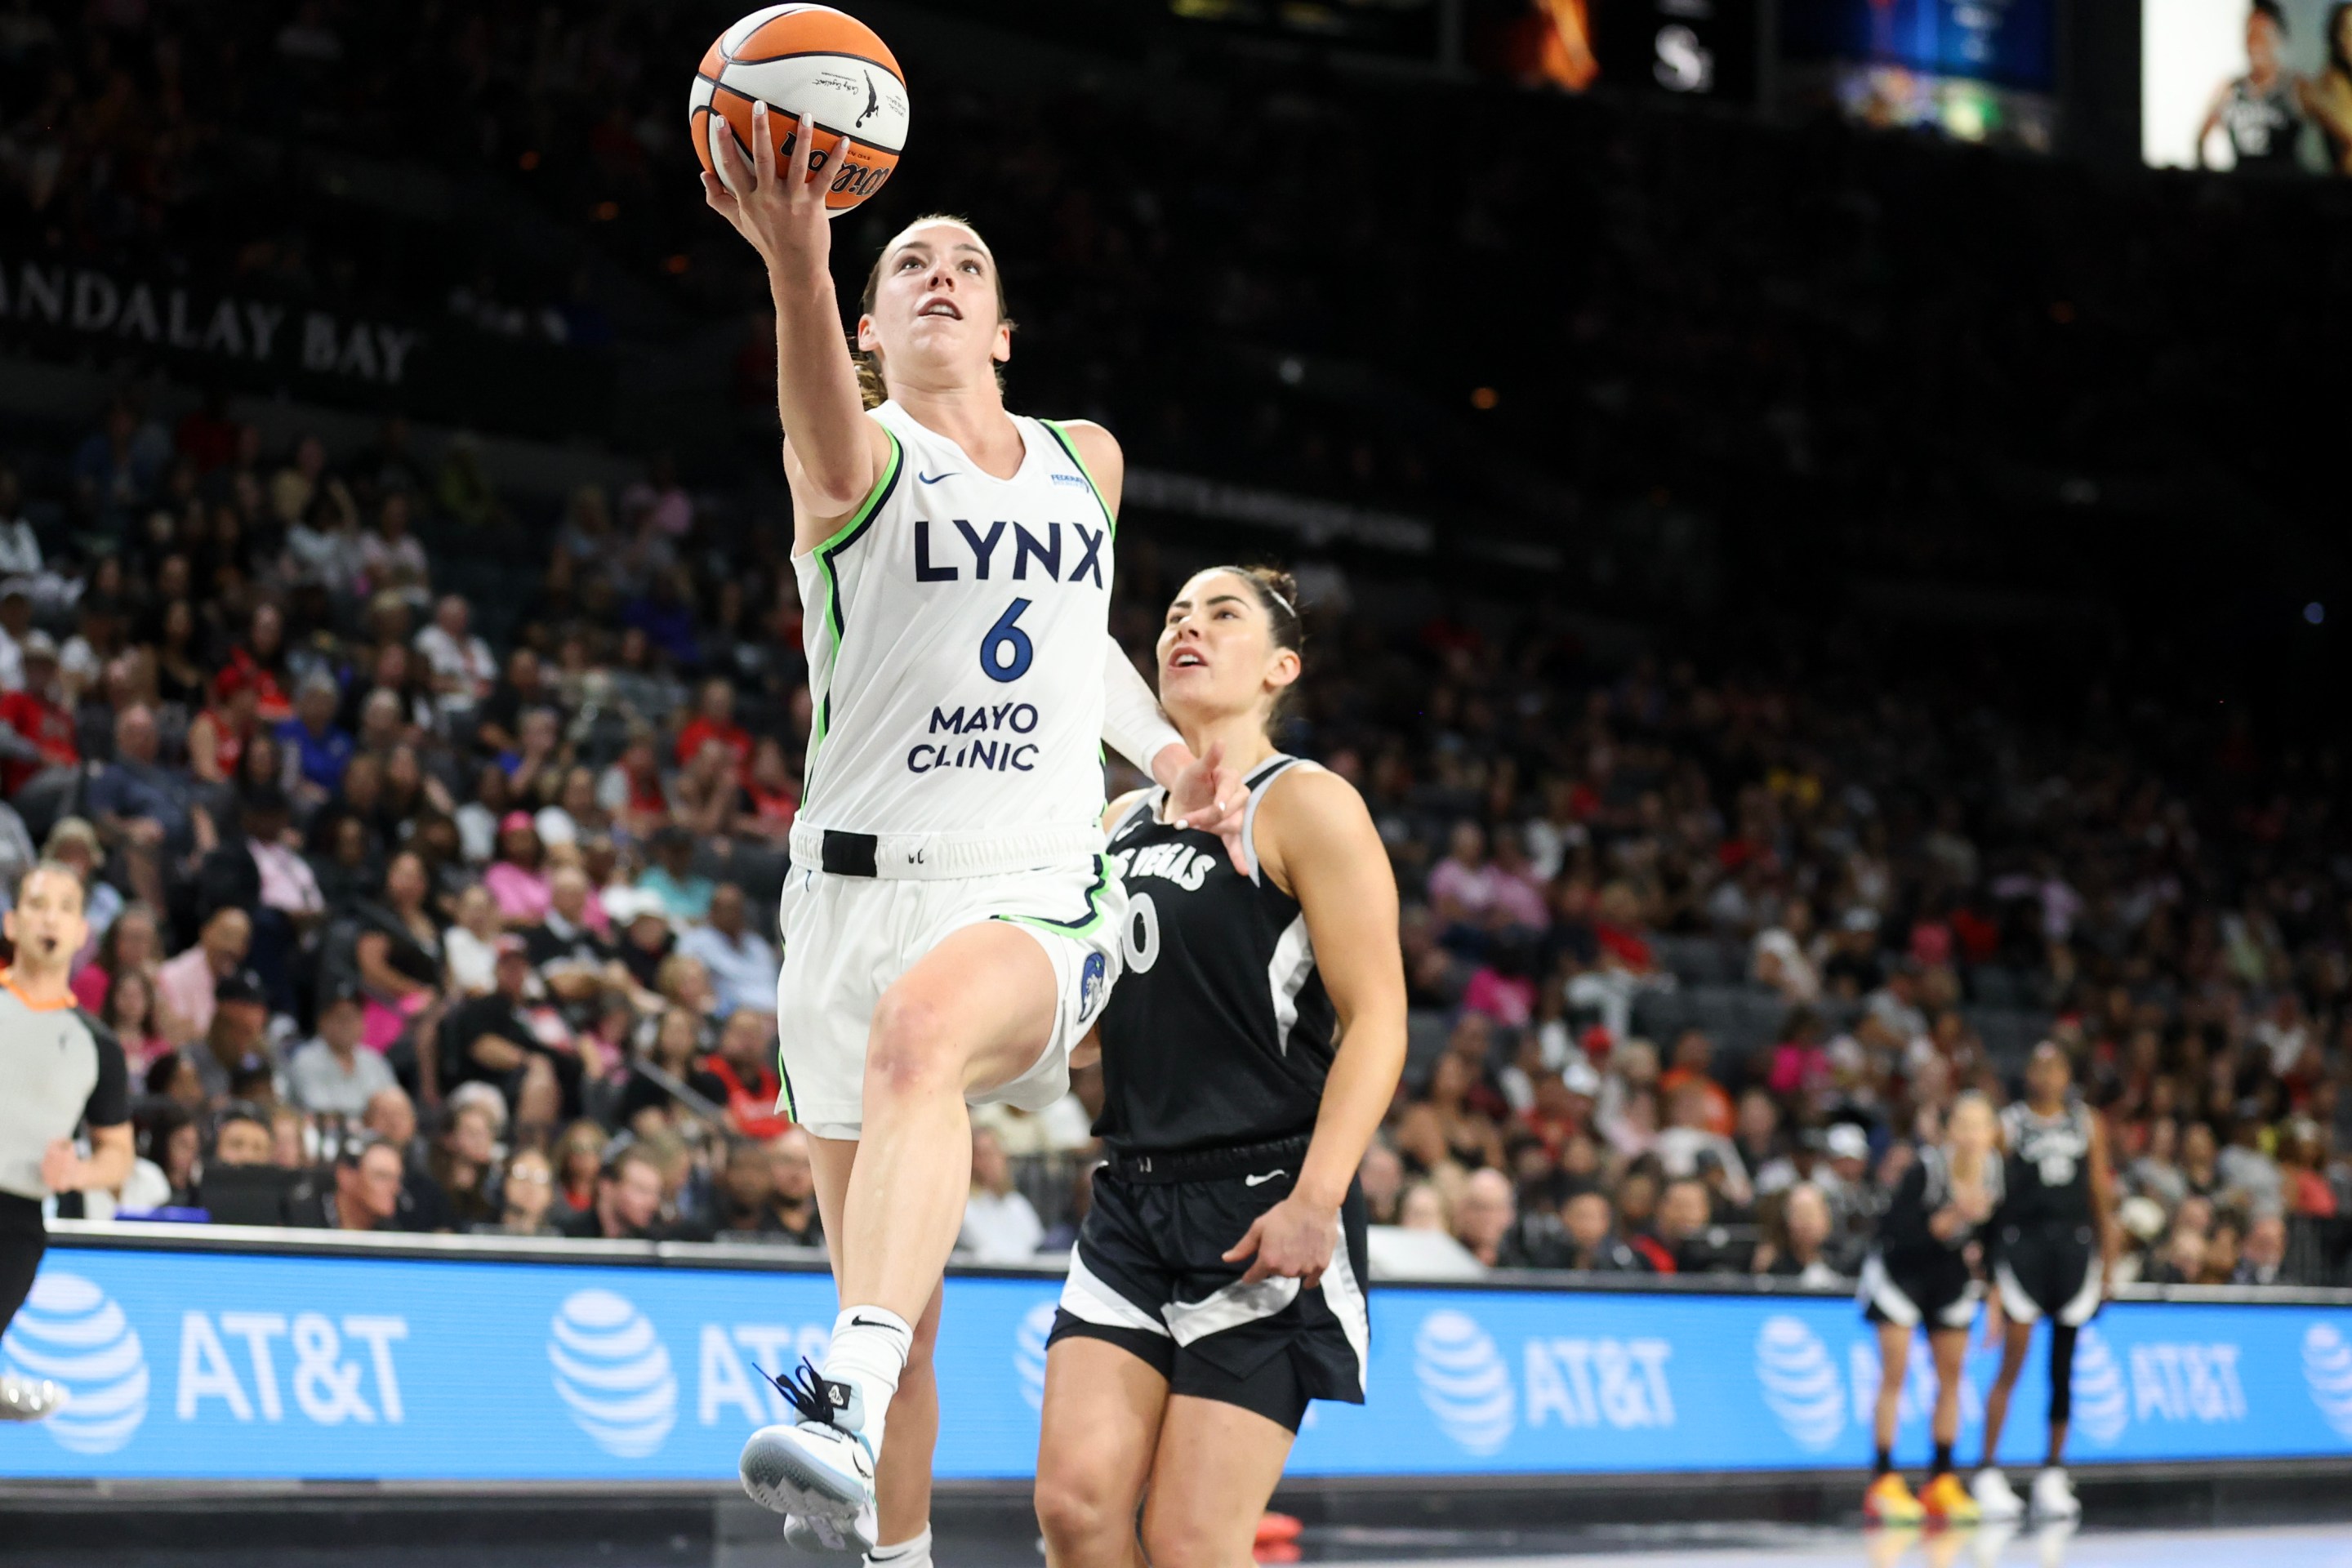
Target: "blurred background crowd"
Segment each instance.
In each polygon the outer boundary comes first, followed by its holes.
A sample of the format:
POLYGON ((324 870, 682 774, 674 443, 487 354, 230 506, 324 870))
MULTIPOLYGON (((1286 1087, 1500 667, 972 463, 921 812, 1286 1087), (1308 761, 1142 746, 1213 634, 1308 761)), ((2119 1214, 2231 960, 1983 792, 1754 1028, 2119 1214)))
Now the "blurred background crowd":
MULTIPOLYGON (((1350 776, 1370 798, 1405 890, 1412 1065, 1363 1181, 1381 1219, 1449 1235, 1489 1266, 1851 1278, 1884 1197, 1956 1092, 2008 1094, 2036 1040, 2063 1041, 2112 1135, 2134 1276, 2169 1282, 2351 1283, 2352 858, 2320 588, 2341 565, 2328 400, 2246 395, 2342 358, 2352 213, 2333 193, 2097 174, 2074 164, 1631 103, 1445 89, 1446 132, 1492 151, 1465 174, 1393 137, 1394 82, 1253 58, 1205 78, 1176 53, 1100 62, 950 19, 923 30, 915 150, 889 195, 835 227, 850 284, 881 235, 931 205, 969 212, 1005 258, 1019 331, 1013 403, 1107 421, 1137 469, 1120 542, 1118 629, 1138 657, 1186 570, 1240 553, 1292 560, 1311 598, 1308 679, 1283 742, 1350 776), (1187 504, 1181 478, 1340 503, 1281 534, 1244 506, 1187 504)), ((755 258, 701 209, 683 135, 683 70, 732 9, 0 1, 0 863, 53 853, 88 875, 95 933, 75 986, 133 1058, 142 1163, 113 1209, 359 1228, 818 1242, 803 1137, 776 1112, 773 914, 809 720, 755 258), (409 380, 356 395, 323 371, 179 358, 133 341, 121 299, 136 278, 284 309, 282 359, 312 305, 418 332, 409 380), (106 273, 118 291, 105 331, 37 321, 39 281, 106 273)), ((1047 1114, 981 1116, 965 1252, 1002 1262, 1067 1246, 1093 1156, 1085 1082, 1047 1114)))
MULTIPOLYGON (((262 1184, 266 1199, 394 1226, 813 1239, 804 1146, 775 1108, 772 912, 809 721, 793 584, 769 541, 714 540, 685 489, 581 487, 538 531, 544 557, 509 582, 512 632, 493 647, 451 583, 463 450, 435 473, 403 457, 400 427, 341 458, 310 437, 271 452, 250 427, 161 426, 120 401, 82 437, 43 529, 15 470, 0 470, 14 574, 0 585, 0 712, 12 804, 0 808, 0 855, 21 867, 39 849, 87 870, 95 923, 76 991, 123 1038, 143 1086, 139 1207, 202 1208, 222 1166, 330 1163, 362 1131, 407 1152, 396 1194, 369 1209, 327 1182, 262 1184), (71 551, 100 521, 101 487, 137 521, 107 551, 71 551)), ((2352 997, 2336 776, 2284 773, 2231 731, 2190 731, 2091 704, 2062 729, 2010 720, 1954 692, 1894 695, 1851 670, 1715 671, 1655 651, 1610 658, 1567 616, 1382 613, 1409 602, 1368 569, 1312 571, 1318 647, 1285 744, 1319 757, 1366 792, 1404 886, 1413 1066, 1366 1184, 1384 1219, 1450 1232, 1490 1264, 1851 1274, 1881 1198, 1957 1091, 2005 1092, 2037 1039, 2067 1043, 2112 1130, 2138 1269, 2189 1281, 2330 1277, 2352 1170, 2338 1157, 2352 997)), ((1053 1247, 1086 1202, 1086 1083, 1043 1117, 989 1112, 974 1168, 973 1252, 1010 1258, 1053 1247)), ((1122 563, 1120 621, 1140 653, 1177 569, 1140 539, 1122 563)))

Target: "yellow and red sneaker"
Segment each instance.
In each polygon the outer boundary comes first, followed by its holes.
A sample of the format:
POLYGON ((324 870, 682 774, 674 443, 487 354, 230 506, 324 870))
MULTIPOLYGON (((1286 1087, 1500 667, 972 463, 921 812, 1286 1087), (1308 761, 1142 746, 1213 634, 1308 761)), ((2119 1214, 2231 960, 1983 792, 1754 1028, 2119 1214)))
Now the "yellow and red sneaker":
POLYGON ((1865 1520, 1873 1524, 1894 1525, 1916 1524, 1924 1519, 1927 1510, 1900 1475, 1891 1471, 1877 1478, 1866 1491, 1863 1505, 1865 1520))
POLYGON ((1929 1519, 1948 1524, 1973 1524, 1979 1519, 1980 1507, 1956 1474, 1948 1471, 1933 1479, 1918 1500, 1929 1519))

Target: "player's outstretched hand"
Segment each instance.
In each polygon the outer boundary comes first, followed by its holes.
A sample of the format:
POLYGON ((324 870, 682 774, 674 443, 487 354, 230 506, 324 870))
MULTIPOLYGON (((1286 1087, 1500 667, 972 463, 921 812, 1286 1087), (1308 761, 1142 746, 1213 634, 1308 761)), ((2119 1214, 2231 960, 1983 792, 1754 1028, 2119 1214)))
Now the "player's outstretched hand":
POLYGON ((1170 793, 1170 803, 1176 826, 1214 834, 1223 841, 1233 865, 1245 877, 1251 868, 1245 864, 1241 837, 1249 796, 1240 779, 1224 763, 1223 743, 1212 743, 1206 753, 1179 773, 1170 793))
POLYGON ((1255 1257, 1241 1282, 1250 1285, 1270 1278, 1297 1278, 1306 1289, 1317 1287, 1331 1260, 1339 1232, 1338 1211, 1315 1205, 1295 1193, 1257 1217, 1241 1241, 1222 1256, 1226 1262, 1234 1263, 1255 1257))
POLYGON ((771 107, 762 100, 752 103, 751 156, 748 166, 733 134, 713 138, 713 153, 727 178, 707 172, 701 177, 708 205, 728 219, 760 253, 772 272, 826 274, 830 233, 826 202, 828 181, 811 167, 814 139, 801 125, 781 171, 770 123, 771 107))

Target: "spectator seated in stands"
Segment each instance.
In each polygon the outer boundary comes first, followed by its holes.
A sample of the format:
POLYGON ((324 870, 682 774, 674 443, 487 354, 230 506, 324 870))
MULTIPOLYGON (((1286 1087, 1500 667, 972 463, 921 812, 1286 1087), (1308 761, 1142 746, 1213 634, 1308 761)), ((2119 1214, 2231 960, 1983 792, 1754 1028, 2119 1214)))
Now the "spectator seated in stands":
POLYGON ((1028 1260, 1034 1256, 1045 1236, 1045 1228, 1029 1199, 1015 1188, 1011 1165, 996 1136, 986 1129, 974 1129, 971 1141, 971 1184, 956 1253, 968 1261, 985 1264, 1028 1260))
POLYGON ((816 1198, 806 1132, 796 1127, 780 1134, 767 1144, 772 1192, 757 1230, 761 1234, 799 1246, 823 1247, 824 1230, 816 1198))
POLYGON ((317 1037, 296 1049, 287 1066, 289 1093, 294 1105, 307 1111, 357 1119, 364 1113, 371 1100, 383 1089, 397 1087, 394 1075, 381 1055, 364 1046, 364 995, 357 984, 347 982, 336 987, 320 1005, 317 1037))
POLYGON ((545 1152, 524 1146, 509 1153, 497 1181, 499 1212, 499 1219, 474 1226, 476 1233, 533 1237, 555 1237, 560 1234, 551 1216, 554 1200, 552 1167, 545 1152))
POLYGON ((699 960, 710 973, 721 1017, 738 1009, 773 1013, 781 960, 773 944, 751 927, 743 889, 731 882, 718 885, 709 895, 706 923, 690 929, 678 940, 677 950, 699 960))
POLYGON ((170 1017, 185 1032, 175 1045, 205 1037, 213 1020, 219 984, 243 971, 251 939, 251 919, 240 909, 226 908, 215 910, 205 920, 196 944, 159 965, 158 992, 170 1017))
POLYGON ((762 1142, 774 1138, 793 1125, 789 1117, 778 1110, 782 1086, 777 1068, 776 1023, 772 1012, 747 1010, 733 1012, 720 1029, 719 1049, 701 1059, 694 1085, 723 1106, 730 1129, 739 1137, 762 1142))
POLYGON ((530 994, 534 980, 526 941, 517 934, 499 937, 496 952, 496 989, 487 995, 472 998, 453 1008, 442 1031, 445 1047, 441 1068, 446 1090, 468 1081, 488 1082, 501 1091, 517 1125, 546 1126, 579 1110, 581 1060, 556 1019, 544 1026, 530 994))
POLYGON ((1615 1216, 1607 1194, 1596 1187, 1586 1186, 1572 1193, 1562 1205, 1563 1245, 1557 1266, 1580 1271, 1630 1274, 1654 1272, 1650 1263, 1616 1232, 1615 1216))
POLYGON ((588 1208, 556 1223, 563 1235, 582 1239, 656 1239, 665 1194, 663 1173, 655 1156, 640 1143, 625 1143, 608 1154, 596 1182, 595 1197, 588 1208))
POLYGON ((1793 1279, 1801 1285, 1828 1287, 1846 1284, 1849 1275, 1827 1251, 1832 1234, 1829 1205, 1818 1187, 1801 1182, 1777 1194, 1774 1215, 1750 1262, 1753 1273, 1793 1279))
POLYGON ((743 1237, 784 1239, 774 1215, 778 1196, 775 1182, 776 1160, 771 1147, 745 1137, 730 1136, 725 1140, 725 1155, 718 1194, 717 1230, 743 1237))
POLYGON ((701 922, 708 915, 717 888, 711 879, 689 869, 694 847, 693 837, 681 828, 667 827, 655 835, 652 846, 653 863, 638 879, 638 889, 659 899, 662 911, 673 921, 682 923, 701 922))
POLYGON ((346 1139, 335 1160, 333 1188, 320 1214, 320 1222, 329 1228, 356 1231, 384 1231, 404 1228, 397 1224, 404 1191, 401 1158, 392 1145, 371 1137, 346 1139))

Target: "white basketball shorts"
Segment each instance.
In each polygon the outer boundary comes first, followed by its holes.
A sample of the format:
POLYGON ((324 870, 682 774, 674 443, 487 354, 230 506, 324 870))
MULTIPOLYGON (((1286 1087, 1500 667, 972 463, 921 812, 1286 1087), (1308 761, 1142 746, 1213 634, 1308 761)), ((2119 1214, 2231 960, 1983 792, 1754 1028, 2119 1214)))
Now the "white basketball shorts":
POLYGON ((1035 1063, 1014 1080, 970 1097, 974 1103, 1004 1102, 1027 1110, 1041 1110, 1068 1090, 1068 1054, 1101 1013, 1119 973, 1125 893, 1103 858, 1095 857, 1072 868, 929 880, 863 878, 795 867, 788 876, 779 909, 783 945, 777 1006, 782 1094, 778 1108, 818 1137, 857 1139, 863 1120, 863 1078, 871 1018, 885 990, 950 933, 977 922, 1003 920, 1034 937, 1053 965, 1059 998, 1055 1027, 1035 1063))

